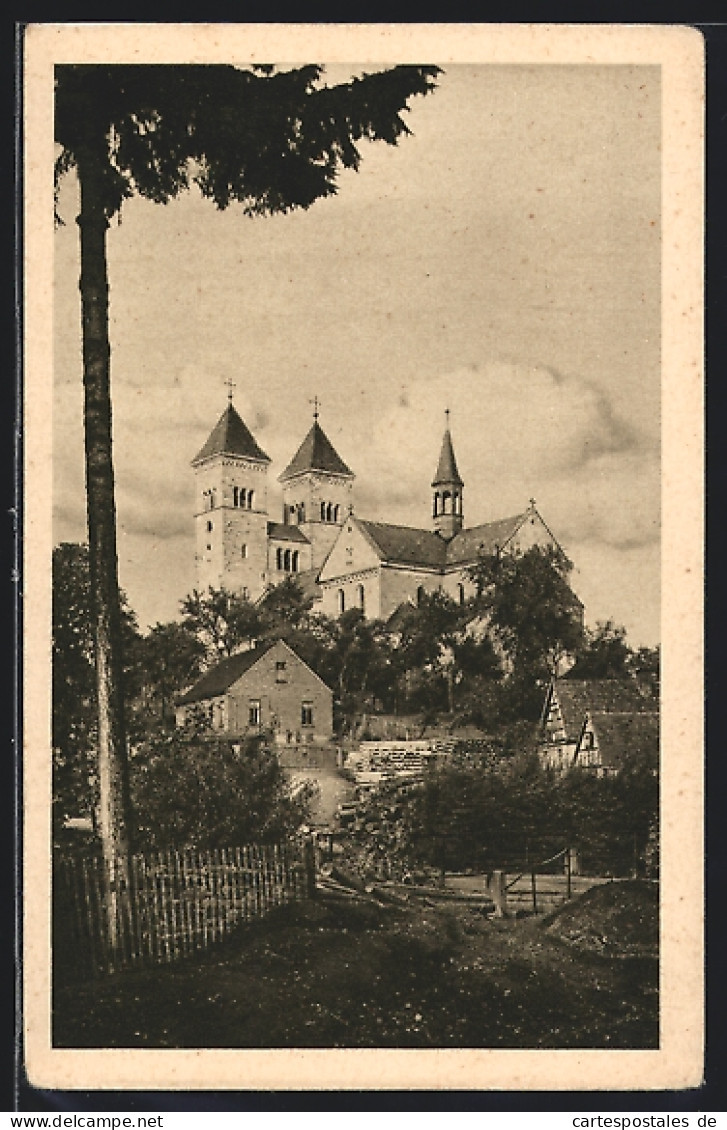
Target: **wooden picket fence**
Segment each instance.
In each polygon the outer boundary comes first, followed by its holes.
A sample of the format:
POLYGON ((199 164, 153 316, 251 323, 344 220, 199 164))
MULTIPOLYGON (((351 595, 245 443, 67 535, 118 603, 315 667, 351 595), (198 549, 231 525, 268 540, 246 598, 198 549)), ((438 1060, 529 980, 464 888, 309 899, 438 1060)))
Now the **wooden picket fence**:
POLYGON ((190 849, 138 854, 132 856, 128 882, 119 882, 112 895, 115 938, 110 937, 109 915, 105 903, 103 861, 98 857, 56 860, 54 867, 54 951, 56 968, 62 978, 103 974, 127 967, 172 962, 222 942, 240 924, 262 916, 275 907, 306 896, 306 877, 289 847, 252 845, 243 847, 199 851, 190 849))

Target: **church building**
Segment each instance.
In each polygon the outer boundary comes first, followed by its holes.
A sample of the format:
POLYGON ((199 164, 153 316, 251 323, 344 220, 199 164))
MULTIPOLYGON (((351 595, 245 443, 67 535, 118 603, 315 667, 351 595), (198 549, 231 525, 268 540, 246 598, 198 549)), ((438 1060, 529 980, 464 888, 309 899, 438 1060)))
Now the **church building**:
POLYGON ((475 589, 466 572, 482 555, 558 544, 531 500, 527 508, 514 516, 470 527, 464 526, 464 483, 459 473, 447 417, 438 464, 432 482, 432 525, 428 530, 357 518, 353 509, 353 474, 319 425, 317 404, 311 429, 279 478, 283 493, 282 521, 271 520, 268 511, 268 470, 271 462, 230 402, 192 464, 196 480, 196 567, 198 588, 224 587, 256 601, 288 576, 295 576, 316 601, 320 612, 333 617, 357 607, 369 618, 388 620, 401 605, 416 605, 424 595, 440 589, 462 604, 475 589))

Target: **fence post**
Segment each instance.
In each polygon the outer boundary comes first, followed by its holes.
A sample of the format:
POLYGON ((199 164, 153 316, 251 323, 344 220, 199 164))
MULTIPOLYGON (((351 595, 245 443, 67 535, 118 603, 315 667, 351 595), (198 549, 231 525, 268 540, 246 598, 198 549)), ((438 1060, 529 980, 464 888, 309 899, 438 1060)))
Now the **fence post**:
POLYGON ((491 873, 488 879, 488 891, 494 903, 494 917, 500 918, 507 917, 507 897, 504 878, 504 871, 498 870, 491 873))
POLYGON ((533 907, 533 914, 537 915, 538 911, 537 904, 536 881, 536 873, 534 869, 531 872, 532 899, 533 907))
POLYGON ((316 852, 315 845, 312 835, 304 840, 303 849, 303 862, 305 874, 306 892, 307 897, 314 899, 316 896, 316 852))
POLYGON ((572 849, 569 846, 566 850, 566 854, 565 858, 566 862, 566 896, 567 900, 570 900, 572 895, 571 878, 572 876, 571 871, 572 867, 571 852, 572 849))

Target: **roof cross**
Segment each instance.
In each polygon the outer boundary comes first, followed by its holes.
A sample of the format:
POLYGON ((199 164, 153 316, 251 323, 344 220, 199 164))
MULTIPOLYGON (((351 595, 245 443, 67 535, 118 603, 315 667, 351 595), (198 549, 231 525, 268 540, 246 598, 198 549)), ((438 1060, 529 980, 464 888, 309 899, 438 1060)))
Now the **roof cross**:
POLYGON ((313 399, 308 402, 314 405, 314 409, 313 416, 315 421, 317 421, 319 416, 319 408, 322 406, 316 394, 313 399))
POLYGON ((228 402, 231 406, 233 398, 233 391, 236 387, 235 383, 230 376, 224 383, 228 389, 228 402))

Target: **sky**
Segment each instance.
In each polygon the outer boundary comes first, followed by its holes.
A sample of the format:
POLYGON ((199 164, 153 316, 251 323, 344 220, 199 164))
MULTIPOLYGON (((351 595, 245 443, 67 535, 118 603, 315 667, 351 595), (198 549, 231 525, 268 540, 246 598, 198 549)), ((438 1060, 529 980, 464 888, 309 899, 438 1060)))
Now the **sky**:
MULTIPOLYGON (((165 206, 132 198, 108 236, 114 430, 120 581, 143 627, 178 617, 180 600, 194 587, 194 480, 190 463, 228 403, 226 381, 234 381, 234 404, 271 460, 270 518, 281 519, 278 477, 312 424, 312 397, 320 400, 320 423, 355 475, 355 513, 363 518, 429 527, 431 492, 447 410, 464 492, 466 526, 520 513, 531 498, 574 565, 572 585, 584 603, 587 625, 610 618, 626 627, 631 646, 655 645, 660 639, 660 69, 649 65, 449 65, 432 95, 411 100, 407 122, 413 133, 394 147, 364 144, 360 172, 341 175, 338 196, 287 216, 249 219, 233 206, 221 214, 193 190, 165 206)), ((75 180, 68 176, 59 202, 65 225, 55 232, 53 453, 55 542, 85 540, 82 381, 75 180)), ((331 82, 350 73, 339 65, 329 71, 331 82)))

